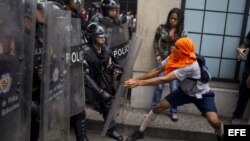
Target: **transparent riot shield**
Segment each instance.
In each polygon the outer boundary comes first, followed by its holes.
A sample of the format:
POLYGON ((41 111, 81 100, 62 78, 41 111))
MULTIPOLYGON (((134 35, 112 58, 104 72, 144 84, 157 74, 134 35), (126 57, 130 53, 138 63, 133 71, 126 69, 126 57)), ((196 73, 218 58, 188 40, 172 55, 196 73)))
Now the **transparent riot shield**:
POLYGON ((128 58, 126 62, 125 62, 123 75, 122 76, 117 87, 115 95, 115 98, 112 104, 111 110, 110 110, 106 121, 104 127, 102 134, 104 136, 109 128, 112 120, 118 118, 119 115, 123 115, 122 114, 118 114, 122 100, 123 97, 126 97, 127 90, 123 85, 125 80, 129 79, 131 76, 134 64, 139 51, 142 44, 142 38, 138 37, 134 34, 133 34, 130 46, 128 52, 127 58, 128 58))
POLYGON ((71 28, 71 61, 70 74, 71 72, 70 79, 70 88, 71 86, 70 93, 70 110, 71 116, 75 115, 83 111, 85 104, 85 96, 84 79, 81 61, 82 60, 81 57, 82 57, 81 52, 82 40, 81 42, 82 37, 81 28, 81 19, 77 18, 72 18, 71 23, 72 27, 71 28))
POLYGON ((18 141, 22 139, 20 134, 21 128, 21 112, 22 100, 21 100, 23 92, 23 84, 22 77, 24 66, 24 52, 23 39, 24 29, 23 20, 24 6, 22 1, 17 1, 1 0, 0 3, 0 136, 1 140, 6 141, 18 141))
POLYGON ((33 61, 34 55, 33 57, 34 52, 35 38, 35 20, 36 1, 32 0, 25 0, 24 7, 24 35, 24 62, 23 83, 23 92, 21 98, 22 102, 21 107, 21 140, 25 141, 29 141, 30 139, 30 133, 31 113, 31 108, 32 88, 33 67, 33 61))
POLYGON ((43 66, 43 74, 41 98, 41 105, 40 134, 40 141, 69 141, 70 137, 70 107, 69 103, 70 99, 69 93, 70 87, 69 81, 70 71, 70 58, 69 60, 70 52, 70 25, 71 19, 70 12, 59 9, 54 5, 48 1, 45 6, 45 23, 44 46, 45 53, 43 59, 44 59, 43 66))
POLYGON ((108 42, 115 58, 116 58, 121 66, 125 65, 126 59, 128 54, 129 46, 129 39, 128 24, 126 23, 118 26, 114 26, 113 28, 108 29, 109 36, 108 37, 108 42))

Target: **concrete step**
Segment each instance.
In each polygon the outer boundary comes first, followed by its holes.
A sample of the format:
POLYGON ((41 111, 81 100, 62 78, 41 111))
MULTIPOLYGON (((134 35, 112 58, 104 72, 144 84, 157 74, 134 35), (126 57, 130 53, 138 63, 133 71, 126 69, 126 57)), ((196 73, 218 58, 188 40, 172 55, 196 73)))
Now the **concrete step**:
MULTIPOLYGON (((101 132, 98 130, 88 130, 88 135, 87 135, 89 139, 89 141, 115 141, 115 140, 108 137, 106 137, 100 136, 101 132)), ((178 140, 166 139, 160 138, 144 137, 146 138, 139 140, 142 141, 187 141, 185 140, 178 140)), ((69 140, 73 141, 76 141, 75 136, 73 132, 71 132, 71 139, 69 140)), ((124 141, 125 139, 128 136, 124 136, 124 141)))
MULTIPOLYGON (((172 122, 168 115, 167 111, 166 113, 160 114, 154 122, 148 128, 145 133, 145 139, 151 138, 155 138, 173 140, 197 141, 216 141, 216 137, 213 133, 214 131, 203 116, 199 115, 192 114, 178 113, 179 120, 176 122, 172 122)), ((125 108, 121 108, 116 116, 116 120, 118 124, 118 129, 125 137, 129 135, 134 131, 138 129, 148 111, 143 109, 125 108)), ((102 131, 104 124, 102 117, 99 113, 95 111, 90 108, 86 108, 88 122, 87 126, 90 131, 95 130, 102 131)), ((224 124, 230 124, 230 119, 221 117, 224 124)), ((242 124, 247 124, 247 120, 243 120, 242 124)))
MULTIPOLYGON (((101 135, 102 131, 102 129, 100 128, 93 128, 92 126, 88 126, 87 135, 89 139, 89 141, 115 141, 114 139, 104 136, 101 135)), ((157 137, 156 138, 154 137, 150 137, 146 136, 145 138, 140 140, 141 141, 188 141, 186 140, 181 140, 169 139, 157 137)), ((70 141, 76 141, 74 132, 73 131, 72 129, 71 132, 71 137, 70 141)), ((99 124, 97 123, 101 124, 100 122, 91 120, 88 120, 88 124, 99 124)), ((124 141, 128 135, 128 133, 124 131, 121 132, 124 138, 124 141)), ((120 127, 117 129, 121 131, 121 128, 120 127)))
MULTIPOLYGON (((105 136, 102 135, 104 124, 104 122, 102 118, 102 115, 88 107, 86 108, 87 118, 87 135, 89 139, 89 141, 115 141, 115 140, 109 137, 105 136)), ((154 128, 150 127, 145 134, 145 135, 144 139, 140 139, 140 141, 189 141, 187 140, 181 139, 167 138, 166 136, 162 136, 160 132, 169 134, 170 135, 171 135, 173 131, 165 131, 160 128, 157 129, 153 127, 154 128), (156 132, 159 132, 157 135, 156 132)), ((136 122, 126 123, 129 121, 122 121, 120 117, 121 116, 117 117, 117 130, 122 134, 124 138, 123 140, 125 140, 133 131, 137 129, 139 124, 139 120, 136 122)), ((71 128, 70 141, 76 141, 75 132, 74 134, 73 128, 71 128)), ((144 115, 139 115, 141 113, 142 114, 146 114, 146 111, 138 110, 141 112, 136 114, 138 115, 135 116, 132 116, 131 119, 127 119, 131 121, 133 117, 135 118, 144 115)), ((131 111, 127 109, 126 113, 131 113, 126 116, 126 117, 132 115, 130 114, 134 115, 133 112, 137 112, 137 110, 134 110, 131 111)), ((123 112, 122 109, 121 112, 123 112)))

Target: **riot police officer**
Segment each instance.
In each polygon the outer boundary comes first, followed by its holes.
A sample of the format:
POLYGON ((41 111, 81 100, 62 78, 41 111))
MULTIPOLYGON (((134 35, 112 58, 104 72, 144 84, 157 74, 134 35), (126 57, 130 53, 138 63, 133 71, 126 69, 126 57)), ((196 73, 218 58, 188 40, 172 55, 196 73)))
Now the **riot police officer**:
MULTIPOLYGON (((107 33, 105 27, 99 23, 95 22, 89 24, 87 28, 87 37, 88 43, 82 47, 84 61, 85 79, 85 91, 87 103, 93 105, 95 110, 101 113, 106 122, 108 114, 109 113, 115 92, 114 85, 115 80, 119 80, 121 76, 122 72, 122 68, 118 65, 113 57, 111 50, 106 45, 106 39, 107 33)), ((107 135, 117 140, 124 140, 121 134, 117 132, 115 128, 115 124, 114 119, 109 127, 109 130, 107 131, 107 135)))
POLYGON ((99 22, 100 19, 103 18, 102 10, 100 4, 100 2, 94 2, 90 5, 92 6, 88 9, 88 23, 95 22, 99 22))
POLYGON ((115 58, 119 61, 119 64, 124 64, 126 57, 128 53, 129 41, 129 35, 128 28, 127 19, 126 15, 118 16, 120 7, 119 1, 115 0, 101 0, 100 3, 101 11, 103 16, 99 16, 102 14, 97 14, 93 17, 92 17, 90 22, 98 22, 105 26, 107 30, 109 35, 108 40, 108 45, 111 49, 115 58))
POLYGON ((107 29, 112 28, 115 26, 117 26, 123 24, 127 22, 127 18, 126 15, 119 17, 118 18, 118 14, 120 7, 118 1, 112 0, 103 0, 99 2, 93 2, 91 6, 92 6, 89 11, 89 22, 99 22, 103 24, 107 29))
POLYGON ((101 11, 103 16, 100 16, 100 14, 98 14, 92 18, 91 17, 92 21, 90 22, 99 22, 103 24, 106 28, 112 28, 112 27, 120 25, 126 23, 127 19, 125 15, 120 17, 118 16, 119 12, 120 6, 119 2, 116 0, 102 0, 100 3, 101 11))

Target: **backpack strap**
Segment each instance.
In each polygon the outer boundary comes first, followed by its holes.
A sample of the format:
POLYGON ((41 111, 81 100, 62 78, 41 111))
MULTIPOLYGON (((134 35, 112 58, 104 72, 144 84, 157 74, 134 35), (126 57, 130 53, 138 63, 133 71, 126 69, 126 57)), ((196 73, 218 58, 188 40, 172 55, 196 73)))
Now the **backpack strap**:
POLYGON ((196 53, 197 61, 199 65, 200 71, 200 79, 190 78, 188 78, 188 79, 196 81, 200 81, 204 83, 208 83, 208 81, 210 81, 212 77, 211 76, 211 75, 208 70, 206 65, 205 58, 203 56, 196 53))

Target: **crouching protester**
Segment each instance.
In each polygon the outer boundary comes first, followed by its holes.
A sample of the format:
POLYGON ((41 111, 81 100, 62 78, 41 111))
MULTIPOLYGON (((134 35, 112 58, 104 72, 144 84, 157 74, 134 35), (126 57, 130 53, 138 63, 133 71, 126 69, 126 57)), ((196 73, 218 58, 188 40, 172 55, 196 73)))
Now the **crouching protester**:
POLYGON ((149 112, 147 117, 144 120, 139 129, 132 133, 126 140, 129 141, 135 141, 144 138, 144 132, 147 127, 150 123, 156 119, 157 115, 161 113, 165 110, 171 107, 176 106, 180 106, 186 104, 193 103, 199 110, 207 119, 210 125, 214 128, 217 135, 217 141, 223 141, 223 124, 218 116, 216 107, 214 99, 214 92, 210 88, 208 84, 200 81, 201 73, 199 65, 196 58, 195 51, 195 46, 193 41, 189 38, 181 38, 175 42, 175 47, 169 57, 163 61, 161 66, 152 69, 143 75, 136 78, 125 81, 124 86, 128 88, 134 88, 138 86, 144 86, 155 85, 163 83, 170 82, 177 79, 179 83, 178 89, 172 92, 163 99, 161 101, 154 109, 149 112), (158 77, 159 73, 164 72, 164 76, 158 77))

